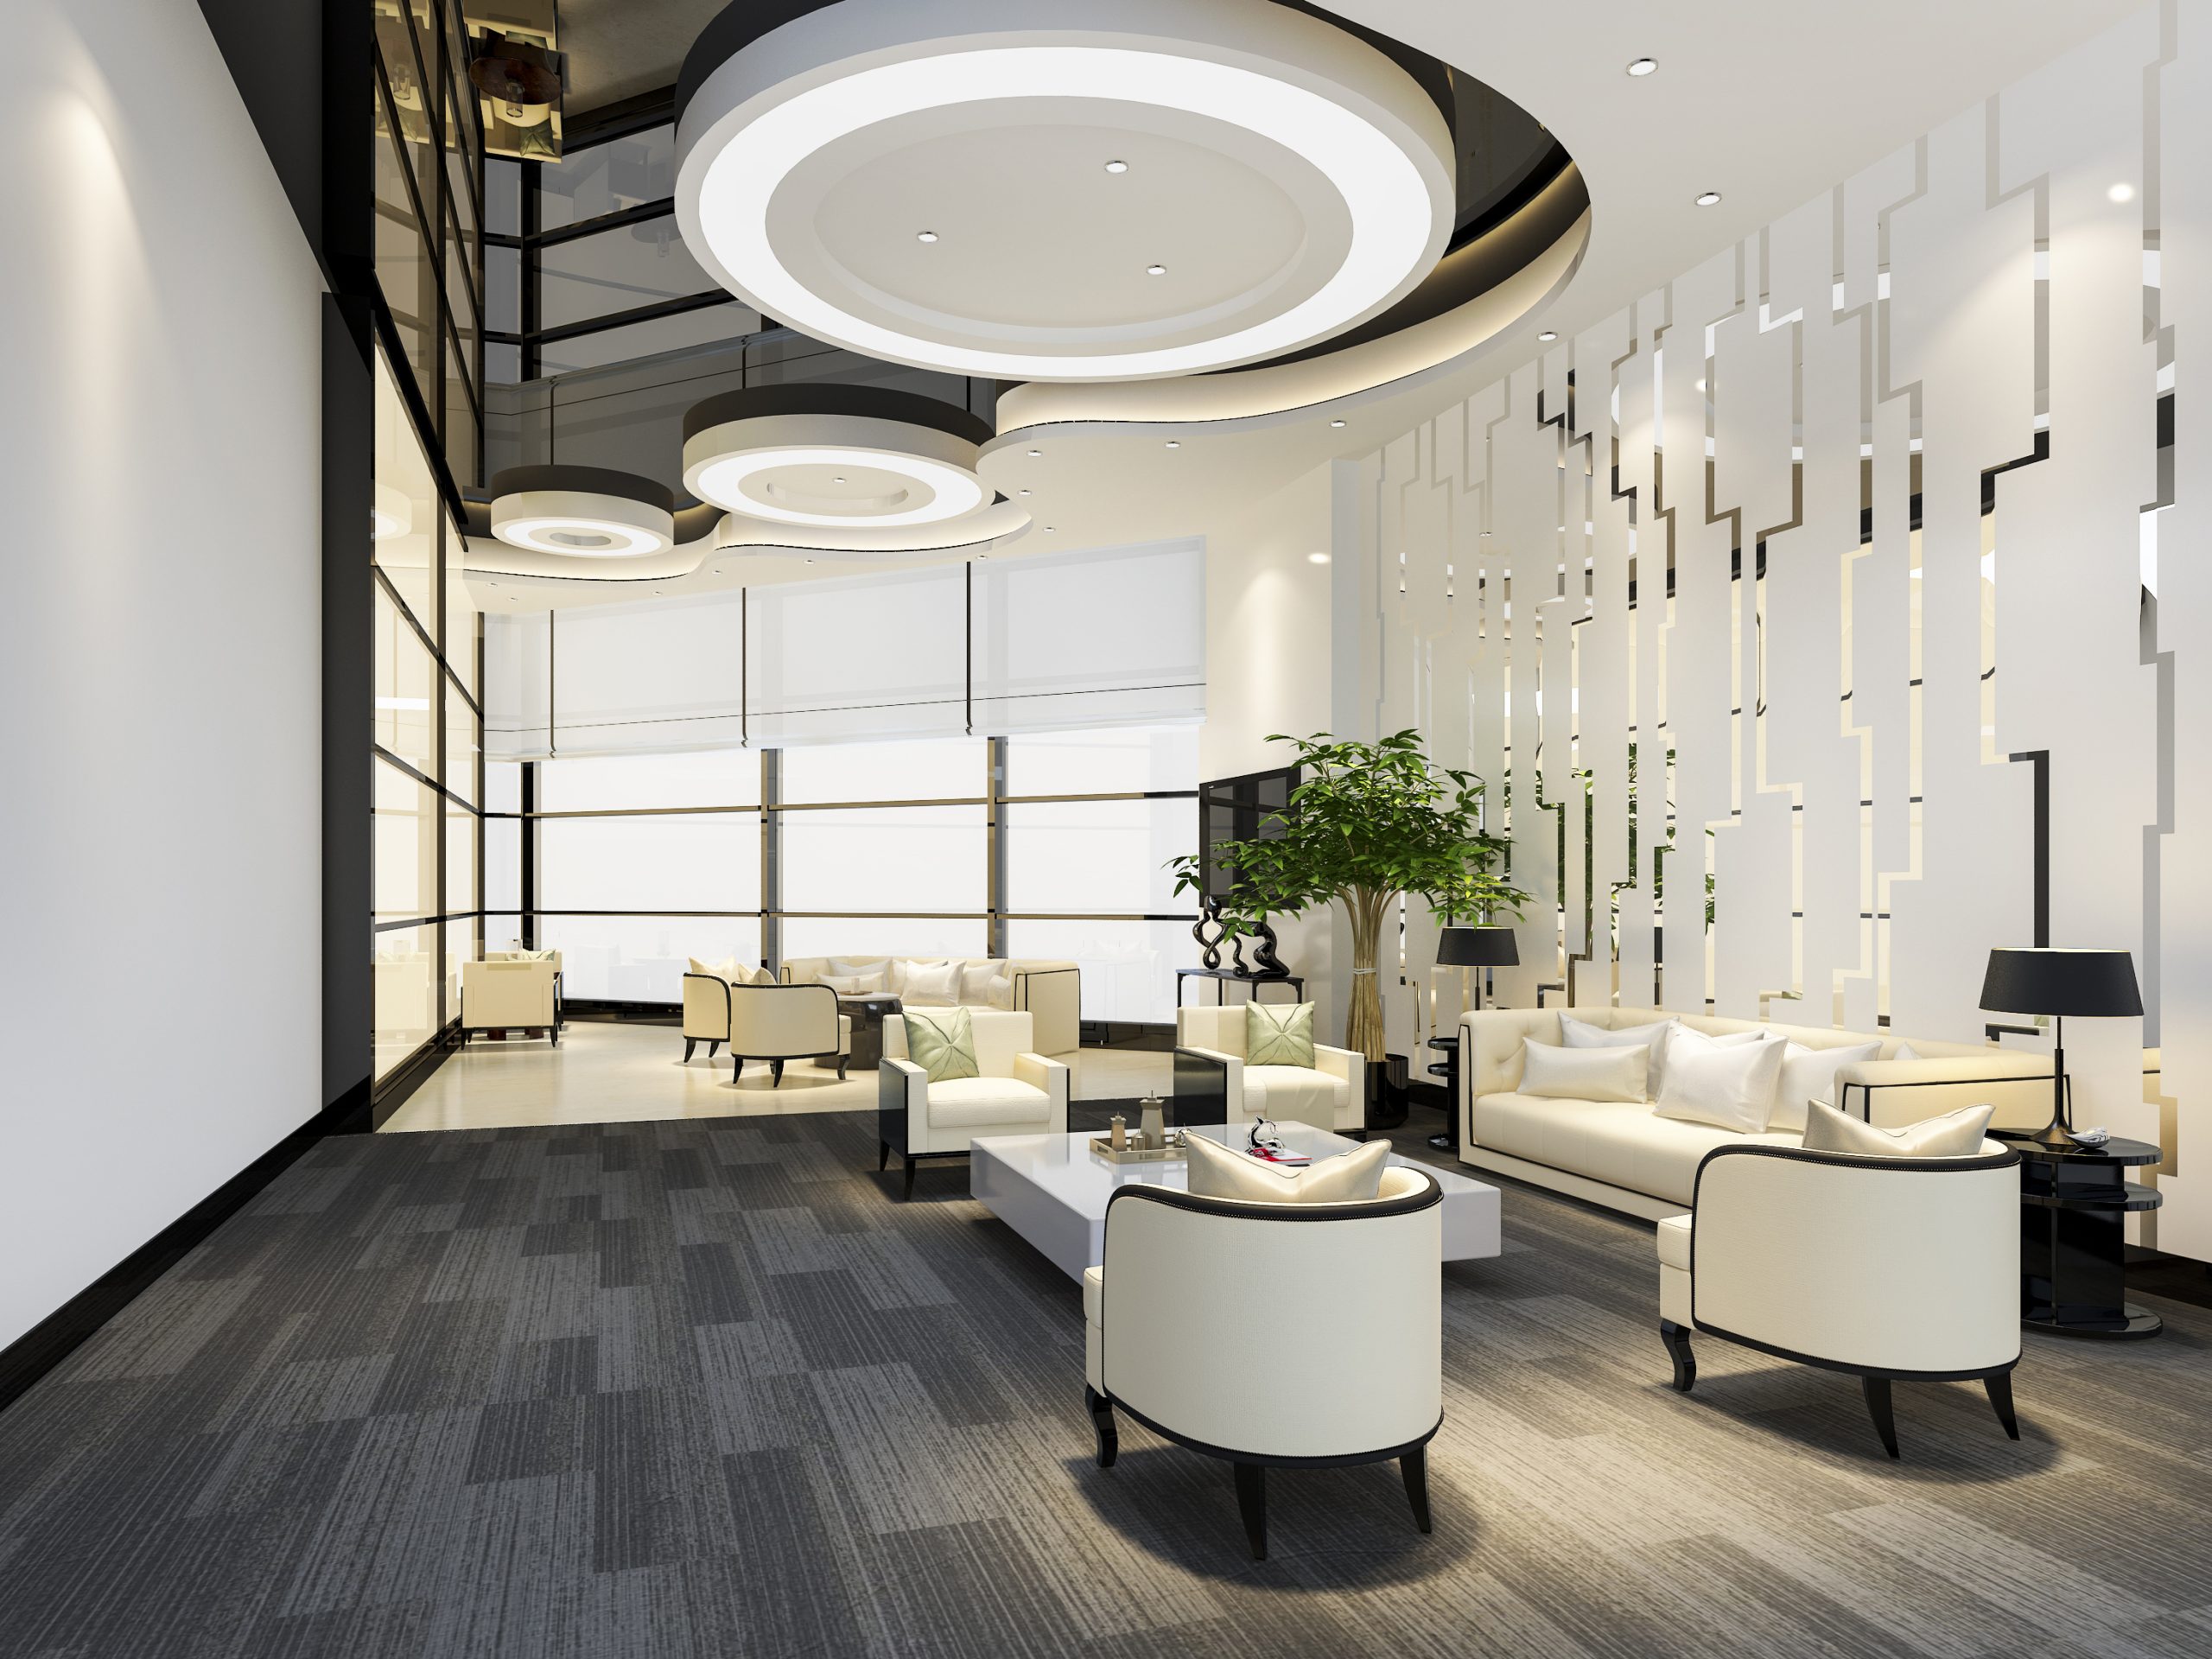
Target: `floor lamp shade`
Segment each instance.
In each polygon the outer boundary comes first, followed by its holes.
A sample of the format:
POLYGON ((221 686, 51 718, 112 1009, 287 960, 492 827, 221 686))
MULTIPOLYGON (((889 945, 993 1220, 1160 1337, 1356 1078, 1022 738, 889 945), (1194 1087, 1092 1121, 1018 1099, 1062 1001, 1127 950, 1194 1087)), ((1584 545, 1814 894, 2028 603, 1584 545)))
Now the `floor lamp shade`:
POLYGON ((1980 1004, 1985 1010, 2028 1014, 2086 1017, 2132 1017, 2144 1013, 2130 951, 2119 949, 1999 948, 1991 950, 1980 1004))
POLYGON ((1440 930, 1436 962, 1439 966, 1473 968, 1518 966, 1516 938, 1514 929, 1501 925, 1450 925, 1440 930))

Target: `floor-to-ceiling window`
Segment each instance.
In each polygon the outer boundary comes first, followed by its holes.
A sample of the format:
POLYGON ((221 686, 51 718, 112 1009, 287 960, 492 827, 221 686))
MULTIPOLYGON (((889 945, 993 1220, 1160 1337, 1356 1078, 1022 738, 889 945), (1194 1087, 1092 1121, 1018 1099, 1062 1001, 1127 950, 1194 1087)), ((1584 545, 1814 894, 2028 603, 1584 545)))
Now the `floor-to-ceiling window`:
POLYGON ((1187 899, 1176 899, 1161 865, 1196 843, 1197 728, 1177 726, 1116 730, 497 763, 489 768, 485 925, 490 944, 527 941, 563 950, 564 993, 572 1000, 654 1005, 677 1001, 686 958, 769 961, 830 955, 994 956, 1075 960, 1083 964, 1086 1020, 1161 1024, 1173 1019, 1175 968, 1197 965, 1187 899))

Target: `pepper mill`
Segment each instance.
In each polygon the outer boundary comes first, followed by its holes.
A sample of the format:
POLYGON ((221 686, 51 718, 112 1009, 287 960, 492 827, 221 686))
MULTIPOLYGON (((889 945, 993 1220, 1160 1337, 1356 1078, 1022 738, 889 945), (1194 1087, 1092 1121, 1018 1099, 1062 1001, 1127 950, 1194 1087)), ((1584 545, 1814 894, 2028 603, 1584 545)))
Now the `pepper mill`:
POLYGON ((1166 1146, 1166 1133, 1164 1104, 1157 1095, 1147 1095, 1141 1103, 1141 1145, 1147 1149, 1159 1150, 1166 1146))
POLYGON ((1117 1112, 1110 1118, 1109 1131, 1109 1146, 1112 1150, 1119 1152, 1127 1150, 1128 1145, 1126 1117, 1117 1112))

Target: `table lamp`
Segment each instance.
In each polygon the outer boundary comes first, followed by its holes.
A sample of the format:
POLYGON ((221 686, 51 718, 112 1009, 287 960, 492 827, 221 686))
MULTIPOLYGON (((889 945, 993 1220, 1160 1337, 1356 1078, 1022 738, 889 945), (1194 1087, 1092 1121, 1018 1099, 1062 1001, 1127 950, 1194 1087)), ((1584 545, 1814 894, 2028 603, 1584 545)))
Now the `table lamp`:
MULTIPOLYGON (((1516 935, 1510 925, 1447 925, 1440 931, 1437 960, 1438 966, 1472 969, 1518 966, 1516 935)), ((1478 1010, 1481 1005, 1480 978, 1475 980, 1474 1007, 1478 1010)))
POLYGON ((2031 1138, 2037 1145, 2058 1148, 2072 1147, 2062 1034, 2063 1017, 2137 1017, 2144 1013, 2130 952, 2120 948, 2065 949, 2037 947, 1992 949, 1980 1002, 1986 1011, 2050 1016, 2056 1021, 2054 1046, 2054 1111, 2051 1122, 2031 1138))

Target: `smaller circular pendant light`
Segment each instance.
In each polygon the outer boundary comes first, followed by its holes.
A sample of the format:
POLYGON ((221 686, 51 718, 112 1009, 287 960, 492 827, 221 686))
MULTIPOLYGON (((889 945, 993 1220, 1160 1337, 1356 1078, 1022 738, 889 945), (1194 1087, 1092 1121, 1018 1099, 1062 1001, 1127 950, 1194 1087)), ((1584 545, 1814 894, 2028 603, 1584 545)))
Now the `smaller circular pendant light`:
POLYGON ((637 557, 662 552, 674 544, 673 493, 650 479, 619 471, 578 466, 543 466, 508 469, 492 479, 491 529, 499 540, 531 551, 587 558, 637 557))
POLYGON ((740 517, 819 532, 867 531, 871 545, 889 533, 911 530, 933 543, 942 528, 988 508, 994 497, 977 474, 982 445, 993 435, 988 424, 963 409, 929 397, 871 386, 817 384, 741 390, 707 399, 687 413, 683 425, 683 482, 687 491, 740 517))

